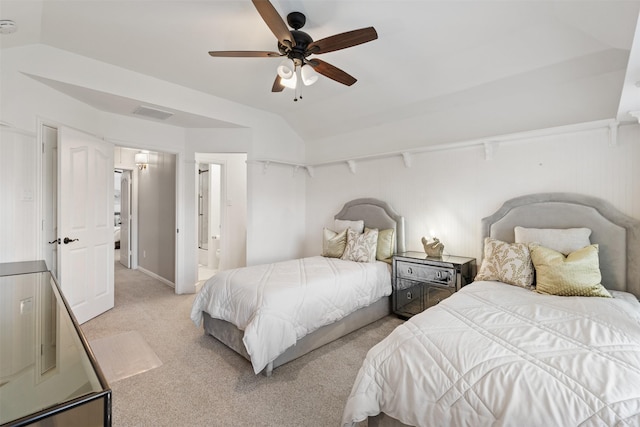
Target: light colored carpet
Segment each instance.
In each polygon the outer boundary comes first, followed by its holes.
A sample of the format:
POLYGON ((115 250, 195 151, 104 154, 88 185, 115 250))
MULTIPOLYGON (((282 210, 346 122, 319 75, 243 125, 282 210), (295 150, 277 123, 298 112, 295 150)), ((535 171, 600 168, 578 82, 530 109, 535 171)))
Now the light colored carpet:
POLYGON ((136 331, 131 331, 89 341, 89 343, 100 366, 108 382, 111 383, 142 373, 161 366, 162 362, 140 334, 136 331))
POLYGON ((173 289, 137 271, 128 270, 116 263, 115 308, 83 324, 82 328, 89 341, 134 330, 138 332, 162 361, 162 366, 109 384, 113 392, 112 410, 114 427, 142 426, 218 426, 339 427, 345 404, 358 371, 368 350, 403 322, 393 316, 389 316, 276 369, 271 377, 254 374, 250 363, 194 325, 189 318, 194 295, 176 295, 173 289))

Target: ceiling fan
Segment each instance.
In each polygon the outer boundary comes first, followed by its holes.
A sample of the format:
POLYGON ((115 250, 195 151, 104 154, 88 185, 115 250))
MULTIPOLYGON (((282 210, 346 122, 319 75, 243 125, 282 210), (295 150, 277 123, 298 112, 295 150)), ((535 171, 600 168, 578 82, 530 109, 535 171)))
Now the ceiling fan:
POLYGON ((300 82, 309 85, 316 81, 318 76, 315 72, 347 86, 353 85, 357 80, 346 72, 326 62, 316 58, 308 58, 313 54, 322 54, 362 44, 377 39, 377 33, 373 27, 359 29, 338 34, 315 41, 306 33, 299 30, 305 25, 306 17, 302 12, 292 12, 287 15, 287 22, 293 30, 289 30, 284 21, 269 0, 251 0, 264 21, 278 40, 278 52, 270 51, 210 51, 209 54, 214 57, 287 57, 277 68, 278 73, 272 87, 272 92, 282 92, 286 86, 296 90, 295 102, 300 96, 300 82))

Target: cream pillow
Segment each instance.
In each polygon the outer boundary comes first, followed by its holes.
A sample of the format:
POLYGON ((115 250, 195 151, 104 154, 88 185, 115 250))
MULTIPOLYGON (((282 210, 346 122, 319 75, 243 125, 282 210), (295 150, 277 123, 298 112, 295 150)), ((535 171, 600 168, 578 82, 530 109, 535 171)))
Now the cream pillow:
POLYGON ((533 267, 528 246, 522 243, 509 243, 486 237, 484 244, 484 255, 482 263, 478 273, 475 278, 476 281, 500 281, 509 284, 526 288, 531 288, 533 283, 534 273, 533 267))
MULTIPOLYGON (((386 261, 390 260, 394 252, 394 243, 395 229, 385 229, 383 230, 378 230, 378 234, 376 254, 376 259, 382 261, 386 261)), ((370 229, 365 228, 365 232, 370 229)))
POLYGON ((343 220, 335 219, 334 222, 334 230, 338 233, 347 229, 350 228, 356 232, 356 233, 361 234, 364 232, 364 220, 343 220))
POLYGON ((343 255, 344 251, 347 241, 347 230, 337 233, 329 229, 325 228, 323 230, 323 241, 322 256, 327 257, 339 258, 343 255))
POLYGON ((378 229, 369 229, 360 235, 350 228, 347 228, 347 243, 342 258, 343 260, 347 260, 359 262, 376 262, 376 254, 378 234, 378 229))
POLYGON ((536 272, 536 292, 546 294, 565 296, 586 296, 611 297, 610 293, 601 285, 601 273, 599 268, 598 245, 592 244, 571 253, 565 257, 562 253, 539 245, 530 245, 531 255, 536 272))
POLYGON ((541 246, 555 250, 566 255, 591 244, 590 239, 591 229, 586 228, 550 229, 528 228, 517 226, 514 228, 515 242, 520 243, 537 243, 541 246))

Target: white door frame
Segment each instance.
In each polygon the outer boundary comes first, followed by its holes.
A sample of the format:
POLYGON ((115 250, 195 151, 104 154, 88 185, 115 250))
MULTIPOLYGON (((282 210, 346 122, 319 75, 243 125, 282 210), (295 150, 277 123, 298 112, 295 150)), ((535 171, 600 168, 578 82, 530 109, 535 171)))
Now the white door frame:
POLYGON ((120 264, 124 265, 127 268, 132 268, 132 257, 133 253, 132 246, 132 227, 133 219, 132 202, 133 174, 131 170, 127 169, 122 169, 122 173, 120 181, 121 194, 120 205, 120 260, 120 264), (127 181, 126 198, 124 197, 126 193, 122 191, 124 181, 127 181), (127 218, 123 218, 123 212, 126 205, 127 218), (123 250, 127 251, 124 255, 125 259, 123 263, 123 250), (126 223, 126 228, 121 225, 126 223), (123 242, 127 243, 123 248, 123 242))
POLYGON ((41 228, 40 226, 41 235, 37 238, 43 255, 39 258, 46 261, 47 266, 53 275, 57 280, 57 266, 58 246, 57 241, 58 237, 57 228, 57 168, 58 159, 57 150, 58 146, 57 141, 57 128, 47 124, 40 124, 38 128, 39 138, 40 143, 37 145, 42 148, 40 151, 38 172, 40 175, 39 186, 42 190, 37 191, 42 194, 37 198, 40 202, 39 209, 42 213, 41 228), (51 134, 55 131, 55 135, 51 134))

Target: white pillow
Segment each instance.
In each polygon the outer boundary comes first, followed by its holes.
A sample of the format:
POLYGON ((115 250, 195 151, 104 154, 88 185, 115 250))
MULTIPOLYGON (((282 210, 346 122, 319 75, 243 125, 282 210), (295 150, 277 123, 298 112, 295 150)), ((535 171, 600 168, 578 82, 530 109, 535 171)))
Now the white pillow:
POLYGON ((550 229, 527 228, 516 226, 514 229, 516 243, 537 243, 541 246, 552 249, 565 255, 569 254, 585 247, 591 244, 590 240, 591 230, 588 228, 550 229))
POLYGON ((358 234, 362 234, 364 231, 364 220, 354 220, 356 221, 348 220, 342 220, 336 219, 334 223, 334 231, 338 233, 343 231, 348 228, 350 228, 358 234))

